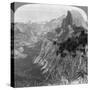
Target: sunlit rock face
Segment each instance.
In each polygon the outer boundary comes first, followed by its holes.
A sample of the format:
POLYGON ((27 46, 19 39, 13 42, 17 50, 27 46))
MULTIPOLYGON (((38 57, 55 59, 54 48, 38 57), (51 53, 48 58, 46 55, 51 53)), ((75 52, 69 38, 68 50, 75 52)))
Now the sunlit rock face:
POLYGON ((19 78, 23 78, 21 80, 30 83, 30 80, 33 82, 39 83, 41 86, 41 82, 42 82, 46 83, 44 85, 47 83, 51 85, 58 84, 71 84, 76 82, 73 82, 77 80, 76 84, 77 83, 81 81, 80 80, 85 81, 84 79, 86 79, 88 73, 87 72, 87 57, 86 52, 87 54, 87 49, 86 47, 88 46, 87 37, 88 36, 87 31, 87 27, 86 23, 81 15, 77 13, 77 12, 73 10, 74 11, 67 11, 67 15, 66 16, 62 16, 56 19, 43 23, 38 24, 36 23, 30 23, 26 24, 20 23, 15 24, 15 43, 14 41, 15 47, 15 73, 16 77, 15 77, 17 82, 20 83, 20 80, 17 79, 19 78), (32 77, 33 80, 31 80, 32 77))
POLYGON ((85 28, 86 30, 87 28, 87 21, 85 21, 81 14, 77 11, 73 10, 71 12, 73 19, 73 25, 74 23, 77 27, 81 27, 80 26, 85 28))

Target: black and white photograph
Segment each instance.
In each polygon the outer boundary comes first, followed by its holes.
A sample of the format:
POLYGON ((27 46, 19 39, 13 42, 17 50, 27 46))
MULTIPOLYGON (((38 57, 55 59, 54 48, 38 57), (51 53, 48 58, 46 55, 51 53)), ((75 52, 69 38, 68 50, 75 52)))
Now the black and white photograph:
POLYGON ((11 16, 11 24, 10 22, 11 28, 11 86, 16 88, 19 87, 34 87, 64 85, 73 85, 84 84, 88 84, 88 6, 67 5, 57 4, 48 4, 38 3, 18 2, 14 2, 12 3, 11 4, 10 10, 11 16))

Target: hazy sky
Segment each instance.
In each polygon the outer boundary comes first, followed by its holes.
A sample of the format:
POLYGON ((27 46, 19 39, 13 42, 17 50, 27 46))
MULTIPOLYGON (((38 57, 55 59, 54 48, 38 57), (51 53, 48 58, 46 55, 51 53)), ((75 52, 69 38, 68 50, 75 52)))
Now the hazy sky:
POLYGON ((26 4, 28 5, 24 5, 18 8, 15 13, 15 20, 14 18, 15 22, 25 22, 25 23, 29 21, 30 20, 33 22, 37 22, 48 21, 54 18, 56 18, 61 16, 67 13, 67 10, 73 10, 71 9, 78 10, 80 13, 81 11, 81 13, 85 19, 87 19, 86 15, 84 11, 75 7, 67 6, 59 5, 55 5, 41 4, 26 4))

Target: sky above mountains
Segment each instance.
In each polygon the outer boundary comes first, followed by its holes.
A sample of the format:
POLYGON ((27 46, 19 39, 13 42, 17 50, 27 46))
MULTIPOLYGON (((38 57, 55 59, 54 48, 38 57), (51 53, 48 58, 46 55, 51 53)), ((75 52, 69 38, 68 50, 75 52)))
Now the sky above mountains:
POLYGON ((66 15, 68 10, 76 10, 80 12, 85 20, 87 20, 87 16, 85 12, 83 10, 76 7, 68 6, 60 5, 56 5, 42 4, 26 4, 28 5, 24 5, 18 8, 15 13, 15 17, 14 18, 15 22, 21 22, 26 23, 32 21, 30 22, 34 22, 41 23, 39 22, 49 21, 55 18, 57 18, 63 15, 66 15))

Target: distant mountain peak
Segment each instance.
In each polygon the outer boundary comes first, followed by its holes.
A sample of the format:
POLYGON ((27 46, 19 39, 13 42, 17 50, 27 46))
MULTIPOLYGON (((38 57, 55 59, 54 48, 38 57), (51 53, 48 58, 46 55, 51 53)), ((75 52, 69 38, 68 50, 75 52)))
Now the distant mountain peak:
POLYGON ((67 14, 66 18, 64 18, 62 24, 62 28, 68 27, 66 26, 68 25, 72 25, 72 20, 73 22, 72 17, 72 15, 70 11, 68 11, 67 14))

